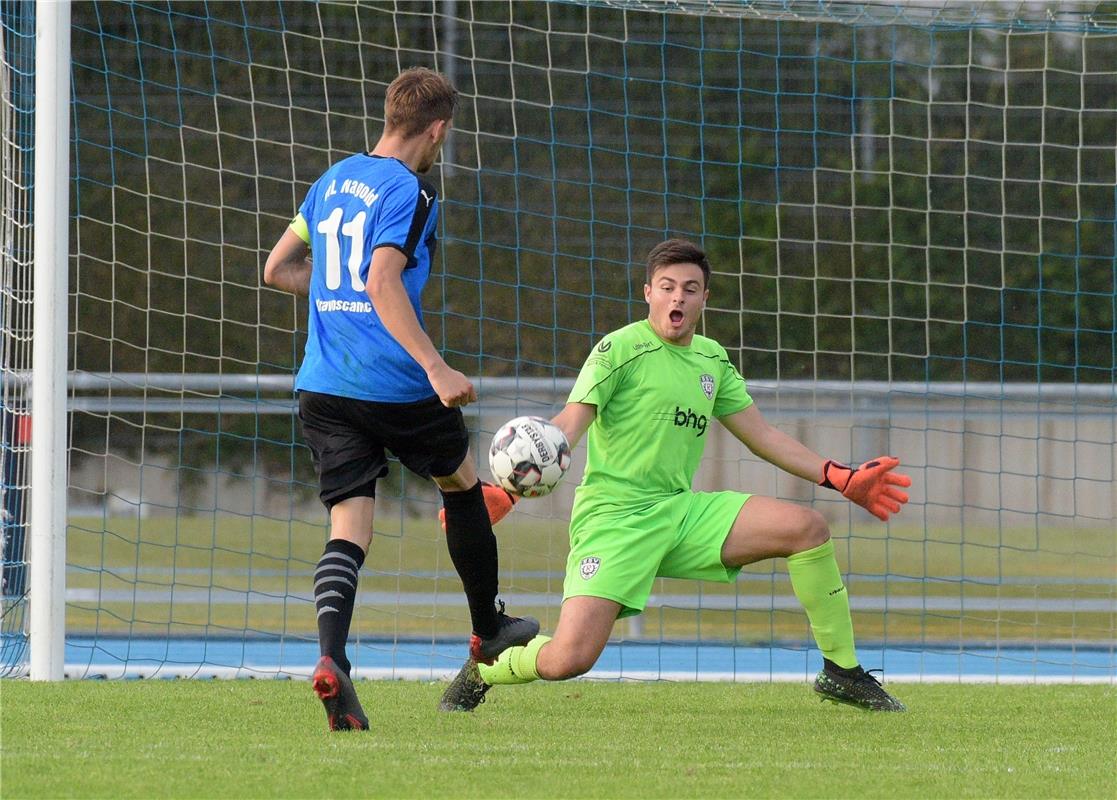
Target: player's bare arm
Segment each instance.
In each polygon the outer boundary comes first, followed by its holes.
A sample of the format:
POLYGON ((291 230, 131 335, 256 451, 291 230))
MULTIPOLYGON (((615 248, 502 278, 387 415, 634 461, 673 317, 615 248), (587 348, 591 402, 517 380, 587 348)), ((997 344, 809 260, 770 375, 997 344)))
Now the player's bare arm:
POLYGON ((562 430, 570 445, 572 451, 596 418, 596 406, 591 404, 573 402, 567 404, 562 411, 550 421, 562 430))
POLYGON ((308 296, 312 269, 311 251, 306 243, 292 228, 287 228, 268 255, 264 270, 264 283, 270 287, 301 296, 308 296))
POLYGON ((419 323, 402 282, 401 276, 407 262, 406 256, 394 248, 380 247, 373 253, 366 285, 366 291, 381 321, 396 340, 425 370, 433 388, 444 405, 451 408, 466 405, 477 400, 476 390, 465 375, 447 365, 419 323))
POLYGON ((826 460, 792 437, 768 423, 755 404, 719 419, 722 425, 757 456, 787 472, 815 483, 819 481, 826 460))
POLYGON ((901 463, 892 456, 880 456, 859 466, 850 466, 836 461, 824 459, 801 443, 765 422, 757 407, 754 405, 719 420, 756 455, 790 473, 837 491, 849 500, 861 506, 883 521, 887 521, 891 514, 898 513, 910 497, 903 489, 912 485, 910 476, 893 471, 901 463))

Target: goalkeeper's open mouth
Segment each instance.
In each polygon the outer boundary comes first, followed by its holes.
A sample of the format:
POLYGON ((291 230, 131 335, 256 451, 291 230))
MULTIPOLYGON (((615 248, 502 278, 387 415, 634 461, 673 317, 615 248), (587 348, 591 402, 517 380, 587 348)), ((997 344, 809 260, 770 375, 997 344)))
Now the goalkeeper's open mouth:
POLYGON ((683 326, 685 319, 685 314, 680 310, 676 309, 669 312, 669 319, 672 326, 677 328, 683 326))

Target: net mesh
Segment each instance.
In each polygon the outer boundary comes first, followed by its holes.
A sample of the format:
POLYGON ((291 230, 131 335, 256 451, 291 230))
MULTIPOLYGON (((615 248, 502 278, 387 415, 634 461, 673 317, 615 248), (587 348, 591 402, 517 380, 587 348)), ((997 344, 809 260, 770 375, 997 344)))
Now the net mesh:
MULTIPOLYGON (((425 297, 428 329, 453 366, 479 378, 482 399, 468 420, 480 446, 508 416, 556 411, 588 348, 610 330, 644 315, 641 258, 666 235, 689 236, 706 247, 715 271, 702 331, 726 345, 767 417, 829 457, 858 461, 891 451, 916 479, 911 505, 886 527, 832 494, 778 474, 723 434, 712 434, 697 488, 737 488, 815 504, 832 523, 864 657, 903 675, 1042 679, 1050 672, 1112 680, 1117 622, 1115 454, 1115 195, 1117 22, 1106 4, 704 2, 700 3, 85 3, 73 6, 71 405, 67 617, 69 674, 303 674, 317 653, 310 579, 326 530, 289 393, 306 332, 303 303, 260 286, 261 261, 328 163, 376 142, 386 84, 407 65, 436 66, 454 79, 464 101, 434 177, 444 199, 438 272, 425 297)), ((647 614, 625 627, 606 673, 632 677, 801 676, 810 669, 810 633, 780 564, 760 563, 729 586, 658 580, 647 614)), ((436 521, 432 488, 396 468, 379 489, 375 540, 361 583, 353 663, 368 674, 431 675, 456 670, 469 618, 436 521)), ((558 616, 572 479, 551 499, 523 503, 499 529, 503 597, 551 629, 558 616)), ((5 155, 27 159, 28 100, 18 101, 17 15, 5 4, 5 155)), ((22 413, 14 374, 27 366, 16 278, 5 282, 5 359, 5 413, 22 413)), ((5 602, 5 666, 22 664, 20 605, 5 602)), ((26 249, 6 247, 5 274, 26 276, 26 249)), ((5 201, 5 231, 25 230, 27 212, 5 201)), ((6 498, 21 497, 24 478, 5 477, 6 498)), ((19 446, 6 444, 5 468, 19 470, 19 446)), ((24 559, 5 549, 6 576, 24 559)))
POLYGON ((31 366, 32 316, 30 272, 32 265, 31 192, 34 167, 32 145, 34 130, 34 11, 8 2, 0 5, 0 92, 0 152, 4 178, 0 193, 3 199, 3 213, 0 217, 0 276, 0 417, 0 563, 0 676, 27 662, 26 611, 28 552, 27 544, 29 464, 28 370, 31 366))

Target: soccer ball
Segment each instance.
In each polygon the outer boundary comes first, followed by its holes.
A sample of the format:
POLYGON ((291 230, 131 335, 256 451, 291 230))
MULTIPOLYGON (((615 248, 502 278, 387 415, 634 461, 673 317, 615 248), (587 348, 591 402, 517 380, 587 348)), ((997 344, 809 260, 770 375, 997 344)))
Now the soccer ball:
POLYGON ((520 416, 501 426, 494 436, 489 452, 489 464, 495 482, 509 492, 524 497, 541 497, 551 493, 569 467, 572 459, 570 446, 563 431, 542 417, 520 416))

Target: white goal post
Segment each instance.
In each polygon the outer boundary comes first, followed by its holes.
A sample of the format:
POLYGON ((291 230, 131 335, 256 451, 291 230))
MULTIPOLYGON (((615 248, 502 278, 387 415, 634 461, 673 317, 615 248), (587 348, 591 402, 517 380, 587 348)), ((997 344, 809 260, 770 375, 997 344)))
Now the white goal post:
POLYGON ((34 360, 31 399, 32 431, 31 460, 30 675, 33 680, 60 680, 63 676, 65 635, 67 452, 67 381, 69 239, 70 5, 68 0, 36 4, 36 68, 34 246, 35 257, 34 360))

